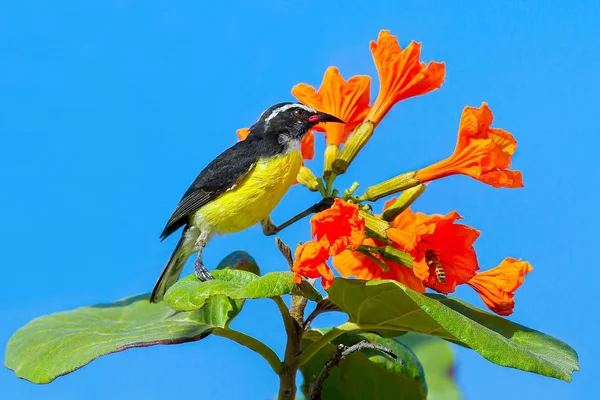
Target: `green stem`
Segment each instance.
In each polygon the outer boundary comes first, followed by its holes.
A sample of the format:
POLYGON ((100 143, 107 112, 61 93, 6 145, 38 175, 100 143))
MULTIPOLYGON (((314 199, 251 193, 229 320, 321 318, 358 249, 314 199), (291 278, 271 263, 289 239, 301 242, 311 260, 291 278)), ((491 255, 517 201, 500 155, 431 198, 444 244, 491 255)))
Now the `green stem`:
POLYGON ((281 370, 281 361, 275 352, 265 344, 258 340, 241 332, 227 328, 215 328, 212 333, 215 335, 229 339, 238 343, 254 351, 263 357, 269 364, 275 373, 279 374, 281 370))
POLYGON ((306 348, 298 358, 298 366, 302 366, 312 358, 317 352, 336 338, 347 332, 358 330, 360 329, 356 324, 347 322, 339 326, 330 330, 306 348))
POLYGON ((282 315, 287 336, 287 340, 284 358, 279 372, 280 384, 278 400, 295 400, 297 390, 296 383, 296 378, 298 367, 298 355, 300 351, 303 331, 302 321, 304 307, 306 303, 297 299, 298 296, 292 296, 292 310, 289 310, 280 296, 273 297, 282 315), (300 322, 295 318, 298 317, 300 322))
POLYGON ((317 190, 319 191, 323 198, 326 198, 327 196, 326 189, 323 183, 323 179, 321 178, 317 178, 317 190))
POLYGON ((281 314, 286 332, 291 332, 294 328, 294 326, 292 318, 290 314, 290 312, 286 305, 281 296, 277 296, 272 298, 275 302, 276 303, 281 314))
POLYGON ((360 252, 369 258, 377 264, 385 271, 389 271, 389 267, 375 256, 370 252, 368 251, 363 251, 365 252, 360 252))
POLYGON ((333 185, 337 176, 335 173, 332 172, 327 176, 326 181, 326 188, 325 193, 326 191, 326 197, 331 197, 331 196, 333 192, 333 185))
POLYGON ((355 181, 349 188, 344 191, 343 199, 346 200, 350 199, 358 188, 360 186, 358 182, 355 181))

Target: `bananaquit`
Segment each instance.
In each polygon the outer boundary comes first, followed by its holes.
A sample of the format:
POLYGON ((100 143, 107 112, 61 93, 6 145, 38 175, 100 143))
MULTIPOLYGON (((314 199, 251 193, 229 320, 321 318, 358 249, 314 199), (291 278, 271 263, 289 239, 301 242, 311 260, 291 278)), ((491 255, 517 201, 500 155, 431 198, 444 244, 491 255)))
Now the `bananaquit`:
POLYGON ((154 287, 150 301, 155 302, 161 301, 167 289, 177 281, 188 257, 197 252, 194 268, 196 276, 202 281, 214 279, 202 263, 202 251, 213 236, 241 231, 267 219, 272 211, 294 182, 302 163, 300 144, 303 137, 314 125, 326 122, 345 123, 340 119, 302 104, 289 102, 276 104, 265 111, 251 128, 248 137, 232 146, 214 159, 197 177, 183 196, 167 223, 160 237, 164 239, 180 228, 184 227, 179 241, 154 287))

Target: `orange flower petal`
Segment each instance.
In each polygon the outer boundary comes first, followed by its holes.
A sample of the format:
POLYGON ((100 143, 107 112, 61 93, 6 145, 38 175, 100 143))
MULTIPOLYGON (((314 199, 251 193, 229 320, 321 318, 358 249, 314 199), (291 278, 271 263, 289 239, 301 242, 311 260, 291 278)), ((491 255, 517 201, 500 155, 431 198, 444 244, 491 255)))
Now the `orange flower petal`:
POLYGON ((330 255, 334 255, 338 254, 348 246, 352 249, 356 249, 362 242, 364 238, 365 226, 365 220, 359 217, 359 211, 357 205, 350 203, 338 198, 336 198, 332 207, 316 214, 311 219, 312 230, 311 235, 317 239, 323 247, 328 249, 330 255))
POLYGON ((513 258, 506 258, 500 265, 493 269, 476 274, 468 283, 481 297, 488 308, 498 314, 505 316, 512 314, 515 305, 514 298, 514 293, 521 285, 524 281, 525 275, 533 270, 530 264, 513 258))
POLYGON ((329 254, 327 250, 317 242, 306 242, 308 243, 298 245, 295 252, 295 260, 292 269, 294 273, 294 279, 296 283, 302 283, 302 277, 311 278, 321 278, 321 283, 325 289, 329 288, 333 282, 333 273, 326 262, 329 258, 329 254))
MULTIPOLYGON (((407 209, 396 217, 390 224, 394 227, 388 230, 388 237, 393 241, 393 245, 401 250, 409 252, 413 258, 413 273, 420 278, 427 287, 446 294, 454 292, 457 285, 467 283, 479 268, 473 244, 479 235, 479 231, 465 225, 454 223, 462 218, 458 213, 452 212, 447 215, 428 215, 421 213, 415 213, 411 210, 407 209), (408 248, 404 239, 410 235, 414 235, 414 240, 408 248), (444 276, 439 275, 440 268, 444 276)), ((388 202, 387 207, 392 203, 388 202)))
MULTIPOLYGON (((397 281, 421 293, 425 292, 425 288, 421 280, 413 273, 411 269, 399 264, 385 260, 376 255, 381 262, 388 266, 389 270, 387 272, 379 265, 369 257, 357 251, 345 250, 333 258, 333 264, 335 268, 342 276, 347 277, 353 276, 359 279, 371 280, 378 279, 389 279, 397 281)), ((365 239, 364 245, 375 246, 382 245, 385 243, 378 243, 371 239, 365 239)))
POLYGON ((315 137, 313 132, 309 131, 303 138, 301 142, 301 152, 303 160, 313 160, 315 153, 315 137))
POLYGON ((399 45, 396 36, 390 35, 389 30, 381 30, 377 41, 371 41, 370 47, 378 72, 380 84, 379 94, 366 118, 378 124, 395 104, 404 99, 425 94, 441 87, 445 76, 445 63, 430 62, 426 67, 420 60, 421 44, 413 41, 403 51, 399 45))
POLYGON ((493 119, 493 115, 487 104, 483 103, 480 108, 470 107, 465 107, 462 114, 459 129, 457 144, 454 153, 448 158, 418 171, 414 177, 422 182, 426 182, 455 174, 464 174, 472 177, 491 186, 512 188, 523 187, 521 172, 508 170, 511 165, 511 158, 515 151, 517 142, 511 134, 504 130, 490 127, 493 119))
POLYGON ((319 110, 335 116, 345 121, 345 124, 328 124, 324 126, 317 125, 314 129, 326 133, 327 144, 342 145, 359 123, 363 122, 369 109, 370 91, 370 76, 355 76, 346 81, 341 75, 338 69, 330 66, 326 71, 318 93, 313 87, 306 84, 298 84, 292 89, 292 93, 300 102, 319 110))
POLYGON ((386 230, 388 238, 398 245, 401 250, 405 251, 409 251, 413 250, 416 244, 417 240, 417 234, 409 232, 400 229, 394 228, 390 228, 386 230))

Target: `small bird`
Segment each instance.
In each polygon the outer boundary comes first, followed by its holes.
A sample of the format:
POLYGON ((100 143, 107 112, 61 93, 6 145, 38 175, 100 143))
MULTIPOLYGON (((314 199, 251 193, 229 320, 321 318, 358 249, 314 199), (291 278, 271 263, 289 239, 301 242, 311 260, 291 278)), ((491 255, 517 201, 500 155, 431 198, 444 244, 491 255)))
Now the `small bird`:
POLYGON ((274 105, 267 109, 250 129, 250 133, 245 140, 238 142, 215 158, 197 177, 183 196, 167 223, 160 237, 162 241, 180 228, 184 227, 179 241, 154 287, 150 300, 154 303, 161 301, 167 289, 177 281, 188 257, 197 252, 194 268, 196 276, 202 281, 214 279, 202 263, 202 251, 213 236, 242 231, 260 222, 270 221, 269 215, 294 182, 302 163, 300 148, 302 138, 316 124, 328 122, 340 123, 344 121, 300 103, 285 102, 274 105))

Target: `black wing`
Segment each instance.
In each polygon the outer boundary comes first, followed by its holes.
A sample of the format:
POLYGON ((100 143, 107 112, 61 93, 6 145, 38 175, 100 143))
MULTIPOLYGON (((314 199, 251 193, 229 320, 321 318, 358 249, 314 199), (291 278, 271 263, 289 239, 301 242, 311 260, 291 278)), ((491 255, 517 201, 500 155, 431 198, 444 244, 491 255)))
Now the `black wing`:
POLYGON ((197 177, 183 196, 180 202, 168 221, 160 237, 164 239, 177 230, 188 223, 189 216, 205 205, 233 187, 248 174, 255 165, 259 155, 256 148, 256 141, 249 138, 237 143, 215 158, 197 177))

